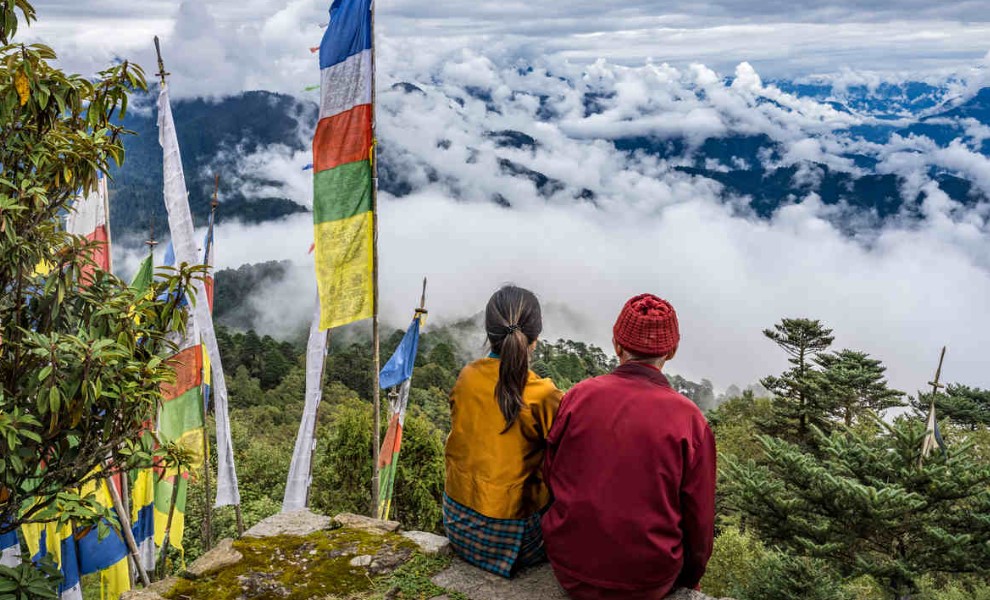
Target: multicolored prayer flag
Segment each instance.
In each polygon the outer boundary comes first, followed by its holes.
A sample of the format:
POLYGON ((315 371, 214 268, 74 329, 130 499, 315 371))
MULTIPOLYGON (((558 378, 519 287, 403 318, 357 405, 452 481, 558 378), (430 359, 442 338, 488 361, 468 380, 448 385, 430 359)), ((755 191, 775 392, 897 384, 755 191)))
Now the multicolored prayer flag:
POLYGON ((61 571, 64 580, 59 584, 58 591, 60 600, 82 600, 81 584, 76 546, 72 528, 68 525, 59 525, 54 522, 37 524, 33 523, 21 525, 21 532, 32 560, 36 562, 46 556, 50 556, 61 571))
MULTIPOLYGON (((228 410, 226 384, 205 286, 193 284, 187 294, 194 299, 190 307, 194 322, 209 356, 215 413, 218 466, 215 506, 240 505, 240 497, 234 460, 228 410)), ((194 233, 177 136, 168 95, 168 84, 162 84, 158 100, 158 115, 159 141, 163 151, 164 196, 176 261, 190 265, 201 264, 194 233)), ((198 377, 202 376, 202 362, 198 377)))
POLYGON ((204 243, 204 259, 203 263, 207 268, 204 278, 204 285, 210 313, 212 314, 214 303, 214 221, 211 214, 210 222, 204 243))
POLYGON ((170 509, 173 513, 169 538, 170 545, 181 550, 184 531, 184 516, 190 473, 202 468, 204 425, 202 412, 203 404, 203 352, 198 327, 191 319, 185 333, 177 342, 179 350, 170 360, 176 374, 176 382, 162 386, 163 402, 158 414, 157 427, 159 438, 162 442, 175 442, 193 457, 187 470, 179 471, 174 468, 160 468, 156 470, 154 521, 156 546, 161 547, 164 541, 170 509), (173 488, 179 485, 174 510, 172 506, 173 488))
MULTIPOLYGON (((105 600, 117 600, 121 594, 131 589, 128 562, 128 548, 123 538, 115 529, 100 540, 98 527, 93 526, 84 531, 77 531, 75 535, 76 541, 76 554, 78 558, 80 575, 100 573, 101 598, 105 600)), ((98 503, 105 507, 112 507, 113 503, 106 478, 99 478, 89 483, 81 489, 84 495, 90 493, 94 494, 98 503)), ((111 480, 120 494, 119 475, 111 480)))
POLYGON ((377 515, 379 519, 388 520, 394 491, 398 458, 401 447, 403 426, 407 406, 412 373, 417 353, 421 325, 425 318, 425 310, 419 309, 393 355, 382 369, 379 379, 381 389, 399 387, 392 393, 390 401, 392 413, 389 424, 379 455, 379 493, 377 515))
POLYGON ((7 533, 0 534, 0 565, 11 567, 16 566, 20 563, 20 557, 21 555, 19 541, 16 531, 11 531, 7 533))
POLYGON ((330 9, 330 23, 320 43, 321 93, 319 120, 313 142, 314 188, 313 201, 316 275, 320 298, 322 330, 372 317, 374 297, 373 271, 374 241, 372 159, 373 137, 372 90, 373 78, 372 61, 371 0, 334 0, 330 9))
MULTIPOLYGON (((152 468, 135 471, 132 475, 130 488, 131 496, 131 518, 132 530, 140 559, 146 571, 151 572, 155 569, 155 474, 152 468)), ((150 253, 148 257, 143 261, 131 284, 131 288, 139 292, 148 290, 152 282, 154 274, 153 257, 150 253)), ((149 435, 154 423, 148 422, 144 435, 149 435)))
POLYGON ((101 173, 96 189, 87 195, 80 194, 69 213, 66 222, 66 231, 96 243, 92 248, 91 258, 96 265, 84 265, 82 269, 82 281, 92 281, 93 272, 97 269, 105 271, 111 271, 111 253, 107 209, 107 177, 101 173))

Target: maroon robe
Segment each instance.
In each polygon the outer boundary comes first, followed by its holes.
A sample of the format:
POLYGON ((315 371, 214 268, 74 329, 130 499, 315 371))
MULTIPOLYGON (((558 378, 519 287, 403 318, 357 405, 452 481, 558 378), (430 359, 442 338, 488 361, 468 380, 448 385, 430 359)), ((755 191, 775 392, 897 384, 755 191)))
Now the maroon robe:
POLYGON ((716 462, 715 440, 698 406, 672 389, 660 370, 640 363, 626 363, 610 374, 579 383, 565 395, 547 441, 544 475, 555 500, 541 521, 547 554, 560 582, 576 598, 616 597, 616 591, 626 591, 626 597, 660 598, 675 587, 697 587, 711 554, 714 534, 716 462))

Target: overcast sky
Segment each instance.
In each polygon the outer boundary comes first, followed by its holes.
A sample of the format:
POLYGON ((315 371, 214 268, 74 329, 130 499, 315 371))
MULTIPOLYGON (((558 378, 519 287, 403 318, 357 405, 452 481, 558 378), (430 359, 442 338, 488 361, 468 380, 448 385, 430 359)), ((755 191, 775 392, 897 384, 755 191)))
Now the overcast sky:
MULTIPOLYGON (((789 77, 856 70, 921 76, 967 68, 990 51, 990 11, 985 0, 670 0, 666 1, 564 0, 480 2, 476 0, 377 0, 379 42, 389 63, 381 66, 394 74, 437 53, 468 46, 492 56, 523 59, 551 55, 583 64, 602 58, 617 64, 640 65, 649 60, 681 65, 697 62, 727 73, 739 62, 749 61, 764 77, 789 77)), ((320 24, 327 21, 328 0, 203 0, 191 3, 171 0, 35 0, 40 19, 30 34, 54 45, 67 65, 81 72, 92 71, 117 56, 135 59, 152 69, 151 37, 162 36, 169 68, 186 86, 175 85, 179 94, 221 94, 256 88, 295 92, 316 80, 307 47, 319 44, 320 24)))

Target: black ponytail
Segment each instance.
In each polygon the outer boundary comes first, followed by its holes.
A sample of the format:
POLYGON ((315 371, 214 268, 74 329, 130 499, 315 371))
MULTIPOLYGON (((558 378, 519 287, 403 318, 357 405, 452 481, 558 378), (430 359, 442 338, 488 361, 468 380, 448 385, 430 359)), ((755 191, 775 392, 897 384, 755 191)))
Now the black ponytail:
POLYGON ((528 378, 529 368, 529 347, 539 336, 542 331, 542 316, 539 302, 533 293, 525 289, 509 285, 498 290, 489 301, 486 310, 486 328, 488 339, 493 351, 500 356, 499 378, 495 390, 495 397, 506 423, 503 433, 509 429, 515 421, 522 405, 522 395, 528 378))

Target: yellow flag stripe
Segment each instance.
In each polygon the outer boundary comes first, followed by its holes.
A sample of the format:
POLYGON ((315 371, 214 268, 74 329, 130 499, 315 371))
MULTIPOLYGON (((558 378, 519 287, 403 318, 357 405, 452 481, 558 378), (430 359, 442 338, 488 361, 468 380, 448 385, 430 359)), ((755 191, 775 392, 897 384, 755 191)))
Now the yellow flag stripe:
POLYGON ((373 312, 373 214, 369 211, 352 217, 316 224, 314 230, 316 242, 316 261, 317 280, 321 302, 321 328, 328 329, 371 317, 373 312))

